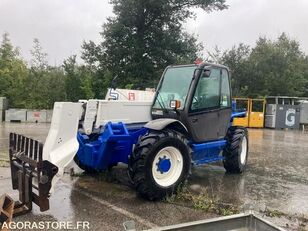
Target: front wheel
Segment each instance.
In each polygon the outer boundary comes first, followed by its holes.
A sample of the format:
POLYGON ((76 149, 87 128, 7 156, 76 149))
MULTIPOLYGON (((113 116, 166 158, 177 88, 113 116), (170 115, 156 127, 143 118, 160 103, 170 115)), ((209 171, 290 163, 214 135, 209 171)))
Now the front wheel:
POLYGON ((227 172, 232 173, 242 173, 245 169, 247 163, 248 155, 248 133, 247 129, 243 127, 236 126, 234 127, 230 127, 227 133, 227 144, 223 152, 223 156, 225 157, 224 162, 224 166, 227 172))
POLYGON ((166 196, 176 192, 178 187, 186 180, 190 172, 190 149, 184 136, 176 131, 170 130, 166 130, 162 131, 150 131, 140 139, 140 141, 136 146, 133 153, 130 158, 129 165, 129 173, 131 178, 138 193, 143 197, 150 200, 155 200, 164 198, 166 196))

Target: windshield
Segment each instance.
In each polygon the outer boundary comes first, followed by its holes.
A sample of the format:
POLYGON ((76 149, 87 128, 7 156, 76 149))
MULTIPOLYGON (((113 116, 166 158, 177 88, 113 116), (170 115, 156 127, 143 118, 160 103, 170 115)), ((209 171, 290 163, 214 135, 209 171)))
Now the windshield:
POLYGON ((196 66, 181 66, 179 67, 172 67, 167 69, 165 73, 162 81, 163 81, 158 91, 153 108, 158 109, 170 109, 170 100, 177 100, 181 101, 181 107, 178 109, 183 109, 188 92, 189 88, 196 66))

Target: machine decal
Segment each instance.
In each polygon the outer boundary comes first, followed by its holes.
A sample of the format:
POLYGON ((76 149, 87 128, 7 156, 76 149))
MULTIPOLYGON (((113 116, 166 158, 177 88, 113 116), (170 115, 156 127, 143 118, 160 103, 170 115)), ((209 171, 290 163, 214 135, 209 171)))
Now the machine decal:
POLYGON ((128 100, 131 101, 135 101, 136 100, 135 97, 135 93, 133 92, 129 92, 128 95, 128 100))
POLYGON ((288 126, 294 126, 295 124, 295 113, 296 113, 295 109, 288 109, 286 112, 286 119, 285 124, 288 126))
POLYGON ((111 89, 110 90, 109 94, 110 98, 110 99, 114 100, 118 100, 119 96, 119 94, 111 89))

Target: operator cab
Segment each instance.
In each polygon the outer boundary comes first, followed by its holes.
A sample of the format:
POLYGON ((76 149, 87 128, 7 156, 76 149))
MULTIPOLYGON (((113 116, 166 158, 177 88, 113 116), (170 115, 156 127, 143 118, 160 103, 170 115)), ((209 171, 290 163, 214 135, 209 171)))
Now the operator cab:
POLYGON ((152 119, 165 118, 170 118, 177 119, 185 125, 188 131, 190 138, 195 142, 203 142, 221 139, 225 137, 230 121, 232 110, 230 81, 228 68, 221 65, 206 63, 202 63, 199 65, 194 64, 188 65, 170 66, 166 68, 159 83, 152 108, 152 119))

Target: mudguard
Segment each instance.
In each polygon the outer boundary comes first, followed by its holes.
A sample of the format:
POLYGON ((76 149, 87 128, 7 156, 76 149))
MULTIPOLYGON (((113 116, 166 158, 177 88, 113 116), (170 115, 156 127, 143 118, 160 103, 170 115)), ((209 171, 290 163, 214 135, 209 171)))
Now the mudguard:
POLYGON ((162 118, 164 119, 158 119, 150 121, 146 124, 143 126, 146 128, 154 130, 158 130, 158 131, 163 129, 172 124, 178 125, 179 126, 185 130, 187 133, 188 131, 185 125, 181 122, 179 120, 167 118, 162 118))
POLYGON ((230 123, 231 122, 233 122, 233 119, 236 118, 241 118, 246 117, 246 113, 248 112, 245 111, 237 112, 233 111, 231 115, 230 123))

